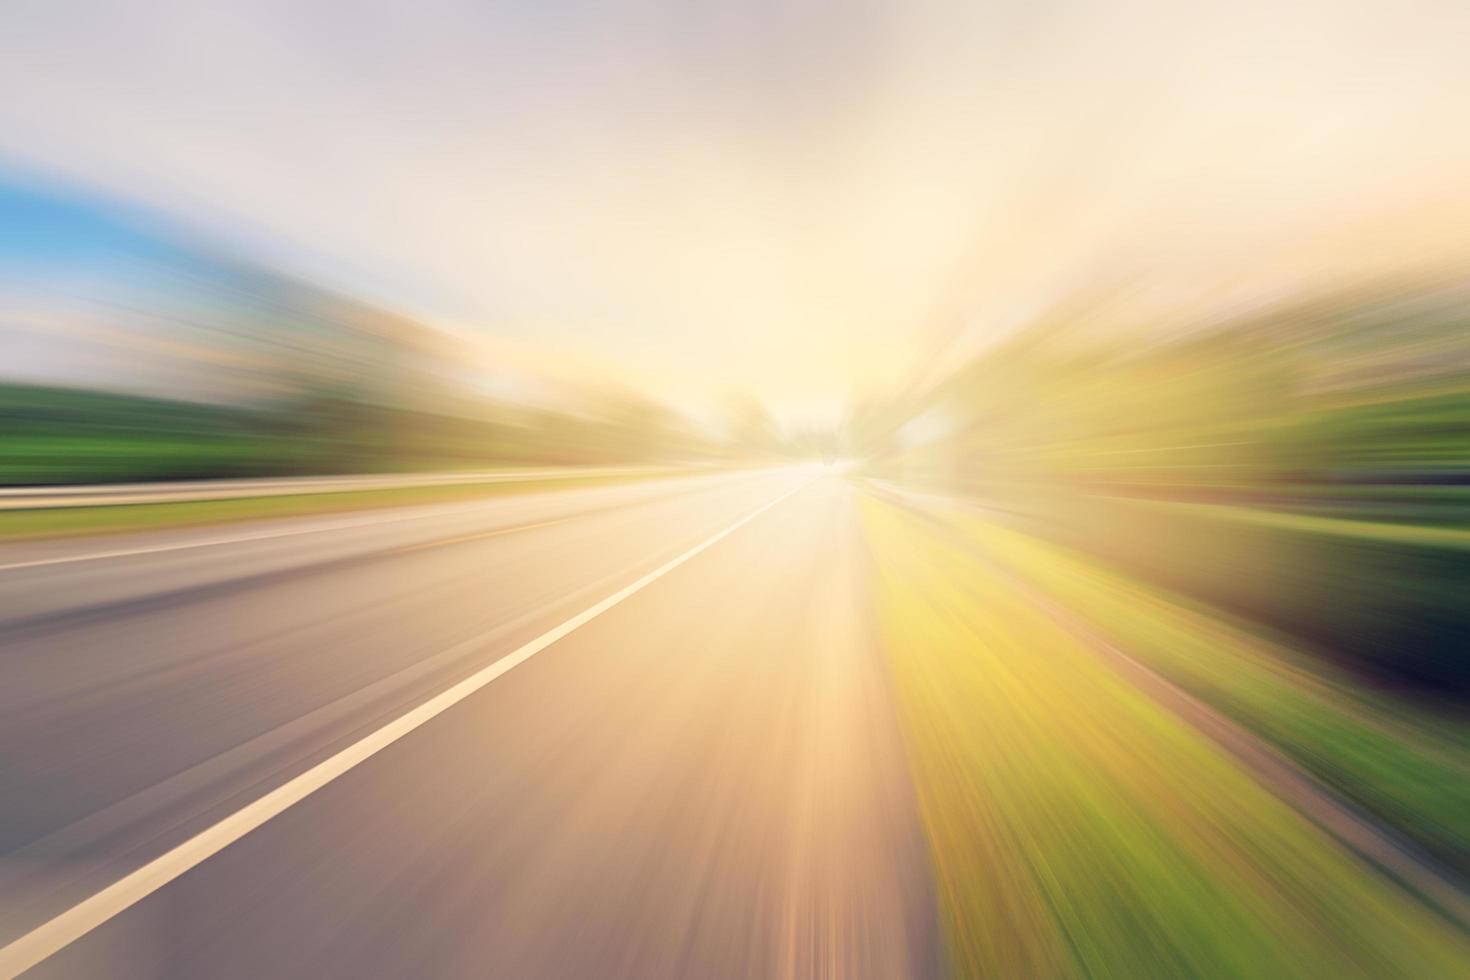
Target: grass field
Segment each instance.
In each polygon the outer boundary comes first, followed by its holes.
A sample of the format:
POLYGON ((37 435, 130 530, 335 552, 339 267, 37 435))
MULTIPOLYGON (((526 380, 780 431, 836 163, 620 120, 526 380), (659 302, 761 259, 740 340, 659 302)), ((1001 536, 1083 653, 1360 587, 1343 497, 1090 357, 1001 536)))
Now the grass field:
MULTIPOLYGON (((936 527, 887 503, 868 499, 864 511, 873 550, 879 614, 941 892, 951 966, 956 975, 1007 977, 1461 977, 1470 958, 1468 937, 1356 856, 1254 778, 1209 739, 1150 699, 1023 593, 967 536, 975 529, 936 527)), ((1155 646, 1169 648, 1193 624, 1143 608, 1135 612, 1138 628, 1157 630, 1155 646)), ((1199 630, 1195 646, 1177 651, 1181 658, 1213 660, 1217 671, 1231 673, 1229 659, 1199 630)), ((1310 724, 1290 726, 1288 712, 1272 712, 1269 686, 1256 679, 1258 709, 1310 742, 1310 724)), ((1339 717, 1331 739, 1372 727, 1339 717)), ((1363 762, 1349 746, 1336 762, 1355 772, 1363 762)), ((1437 744, 1425 750, 1426 765, 1450 765, 1437 744)), ((1442 804, 1421 802, 1427 814, 1442 804)))
POLYGON ((1266 738, 1336 789, 1462 873, 1470 874, 1470 725, 1453 712, 1370 688, 1351 674, 1293 650, 1285 641, 1202 605, 1129 578, 1079 554, 976 517, 956 519, 968 540, 1067 606, 1128 653, 1266 738))

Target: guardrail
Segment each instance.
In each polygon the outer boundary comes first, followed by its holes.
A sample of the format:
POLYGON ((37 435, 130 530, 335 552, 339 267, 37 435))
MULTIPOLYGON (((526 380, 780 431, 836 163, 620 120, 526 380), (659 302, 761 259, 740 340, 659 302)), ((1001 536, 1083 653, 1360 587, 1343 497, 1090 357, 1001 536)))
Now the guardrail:
POLYGON ((683 471, 688 467, 559 467, 530 470, 503 470, 483 472, 351 475, 213 480, 76 486, 0 487, 0 510, 15 510, 196 501, 422 487, 650 474, 683 471))

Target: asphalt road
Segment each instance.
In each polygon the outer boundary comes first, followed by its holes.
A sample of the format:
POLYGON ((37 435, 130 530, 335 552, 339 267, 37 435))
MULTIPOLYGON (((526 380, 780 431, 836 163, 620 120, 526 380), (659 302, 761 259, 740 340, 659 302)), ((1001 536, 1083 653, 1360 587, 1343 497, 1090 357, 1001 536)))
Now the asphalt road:
POLYGON ((100 896, 127 884, 130 904, 42 960, 28 975, 51 977, 911 977, 936 973, 938 940, 926 851, 864 593, 865 556, 851 488, 837 476, 784 472, 671 479, 391 511, 0 549, 0 975, 58 923, 82 921, 100 896), (238 821, 324 772, 329 776, 257 826, 238 821), (407 717, 415 724, 344 768, 333 765, 407 717), (188 870, 148 878, 183 852, 188 870))

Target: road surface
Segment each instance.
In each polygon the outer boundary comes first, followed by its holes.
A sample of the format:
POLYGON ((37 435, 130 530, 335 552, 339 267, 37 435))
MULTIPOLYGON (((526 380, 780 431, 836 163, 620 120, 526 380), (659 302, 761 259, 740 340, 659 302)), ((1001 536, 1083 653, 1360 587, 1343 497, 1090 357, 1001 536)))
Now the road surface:
POLYGON ((839 477, 786 472, 677 478, 370 513, 0 549, 0 799, 0 976, 35 962, 32 977, 919 977, 937 972, 939 944, 926 851, 882 662, 863 599, 866 558, 852 489, 839 477))

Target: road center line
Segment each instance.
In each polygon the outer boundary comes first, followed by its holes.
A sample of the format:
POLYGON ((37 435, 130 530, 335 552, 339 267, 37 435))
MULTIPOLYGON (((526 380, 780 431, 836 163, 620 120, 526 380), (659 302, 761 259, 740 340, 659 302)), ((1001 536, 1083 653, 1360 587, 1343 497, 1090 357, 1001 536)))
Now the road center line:
POLYGON ((292 779, 0 949, 0 977, 13 978, 93 930, 231 844, 537 654, 709 548, 808 485, 808 481, 796 485, 709 538, 575 616, 525 644, 292 779))

